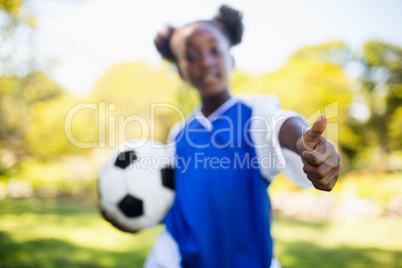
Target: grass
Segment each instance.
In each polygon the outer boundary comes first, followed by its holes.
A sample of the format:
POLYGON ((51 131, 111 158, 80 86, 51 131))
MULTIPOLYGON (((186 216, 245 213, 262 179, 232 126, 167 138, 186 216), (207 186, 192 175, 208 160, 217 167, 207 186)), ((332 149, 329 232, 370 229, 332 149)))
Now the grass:
MULTIPOLYGON (((161 226, 146 230, 134 235, 124 233, 116 230, 101 218, 94 204, 86 204, 69 201, 51 200, 31 200, 5 199, 0 202, 0 268, 15 267, 119 267, 142 267, 145 258, 161 226)), ((357 222, 350 224, 341 222, 333 223, 328 222, 310 223, 299 221, 294 219, 274 218, 273 231, 275 239, 275 252, 283 267, 296 268, 310 267, 327 268, 333 267, 360 268, 382 267, 387 268, 402 267, 402 218, 384 219, 357 222)))
POLYGON ((350 224, 338 222, 339 223, 308 223, 299 221, 292 219, 278 219, 274 221, 273 232, 276 243, 276 253, 283 267, 315 267, 324 268, 337 267, 350 268, 383 267, 385 268, 402 267, 402 219, 381 219, 361 221, 350 224))

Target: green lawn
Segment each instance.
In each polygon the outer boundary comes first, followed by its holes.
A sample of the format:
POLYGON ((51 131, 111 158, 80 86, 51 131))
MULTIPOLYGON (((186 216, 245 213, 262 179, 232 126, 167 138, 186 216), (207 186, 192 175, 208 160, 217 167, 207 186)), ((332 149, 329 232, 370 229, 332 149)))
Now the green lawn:
MULTIPOLYGON (((102 219, 93 205, 67 201, 11 200, 0 200, 0 267, 72 267, 76 268, 85 267, 141 267, 160 227, 147 230, 134 235, 126 234, 116 230, 102 219)), ((273 225, 273 231, 275 238, 276 254, 284 268, 289 267, 301 268, 305 267, 368 268, 381 268, 402 267, 402 218, 390 219, 380 219, 356 222, 352 224, 323 222, 319 223, 308 223, 291 219, 275 218, 273 225)))

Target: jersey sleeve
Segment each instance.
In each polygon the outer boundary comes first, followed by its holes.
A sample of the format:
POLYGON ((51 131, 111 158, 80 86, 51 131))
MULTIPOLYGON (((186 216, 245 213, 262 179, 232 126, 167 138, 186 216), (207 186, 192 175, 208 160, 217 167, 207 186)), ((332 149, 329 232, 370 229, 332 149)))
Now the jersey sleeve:
POLYGON ((279 168, 280 171, 299 186, 303 188, 310 188, 313 186, 311 182, 307 177, 303 170, 303 164, 300 156, 296 153, 286 148, 280 146, 279 141, 279 136, 280 130, 284 122, 289 118, 294 117, 299 118, 305 122, 304 117, 297 113, 292 111, 285 110, 279 109, 276 114, 276 117, 281 118, 285 118, 282 120, 278 120, 272 124, 273 129, 272 130, 271 142, 274 149, 278 158, 283 158, 285 166, 279 168))
POLYGON ((284 110, 281 108, 279 100, 275 95, 250 95, 240 97, 246 104, 252 108, 252 120, 250 126, 251 136, 254 142, 256 153, 260 163, 260 169, 263 177, 270 181, 274 179, 277 174, 284 173, 287 177, 293 181, 299 186, 303 188, 311 188, 312 184, 303 171, 303 165, 300 156, 296 153, 286 148, 281 147, 279 143, 279 136, 280 130, 284 122, 289 118, 294 117, 299 118, 305 122, 304 117, 294 111, 284 110))

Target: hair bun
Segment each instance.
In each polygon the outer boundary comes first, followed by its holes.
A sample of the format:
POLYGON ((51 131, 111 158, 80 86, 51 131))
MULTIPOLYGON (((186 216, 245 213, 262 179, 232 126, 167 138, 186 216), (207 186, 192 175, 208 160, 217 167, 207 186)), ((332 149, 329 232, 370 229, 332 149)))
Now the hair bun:
POLYGON ((242 13, 237 10, 234 9, 227 5, 222 5, 219 9, 219 13, 212 19, 222 24, 224 28, 228 35, 229 41, 230 39, 231 46, 234 46, 242 42, 243 29, 244 30, 242 19, 243 17, 242 13))
POLYGON ((158 51, 162 56, 165 59, 169 61, 173 62, 177 61, 171 49, 170 45, 170 41, 172 36, 176 29, 172 26, 168 25, 165 31, 158 33, 155 38, 154 41, 155 46, 158 51))

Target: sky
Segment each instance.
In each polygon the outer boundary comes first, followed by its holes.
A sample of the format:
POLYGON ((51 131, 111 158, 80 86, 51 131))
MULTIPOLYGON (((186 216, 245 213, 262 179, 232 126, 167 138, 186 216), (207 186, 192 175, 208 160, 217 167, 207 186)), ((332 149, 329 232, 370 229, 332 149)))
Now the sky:
POLYGON ((145 60, 149 65, 158 65, 162 61, 153 44, 153 40, 157 32, 163 29, 168 23, 178 27, 186 23, 199 19, 208 19, 215 15, 220 5, 224 3, 240 10, 244 16, 245 31, 242 44, 232 49, 238 70, 257 73, 274 71, 282 66, 290 55, 303 46, 320 44, 333 40, 341 40, 358 52, 366 41, 377 39, 402 47, 402 1, 394 0, 340 0, 334 1, 292 0, 241 0, 229 0, 222 2, 214 0, 190 1, 177 0, 163 1, 150 0, 146 1, 128 0, 78 0, 58 1, 43 0, 34 2, 33 8, 37 16, 37 44, 40 54, 57 60, 57 65, 52 69, 51 76, 54 80, 70 91, 79 94, 88 94, 92 89, 94 84, 111 65, 123 61, 145 60))

